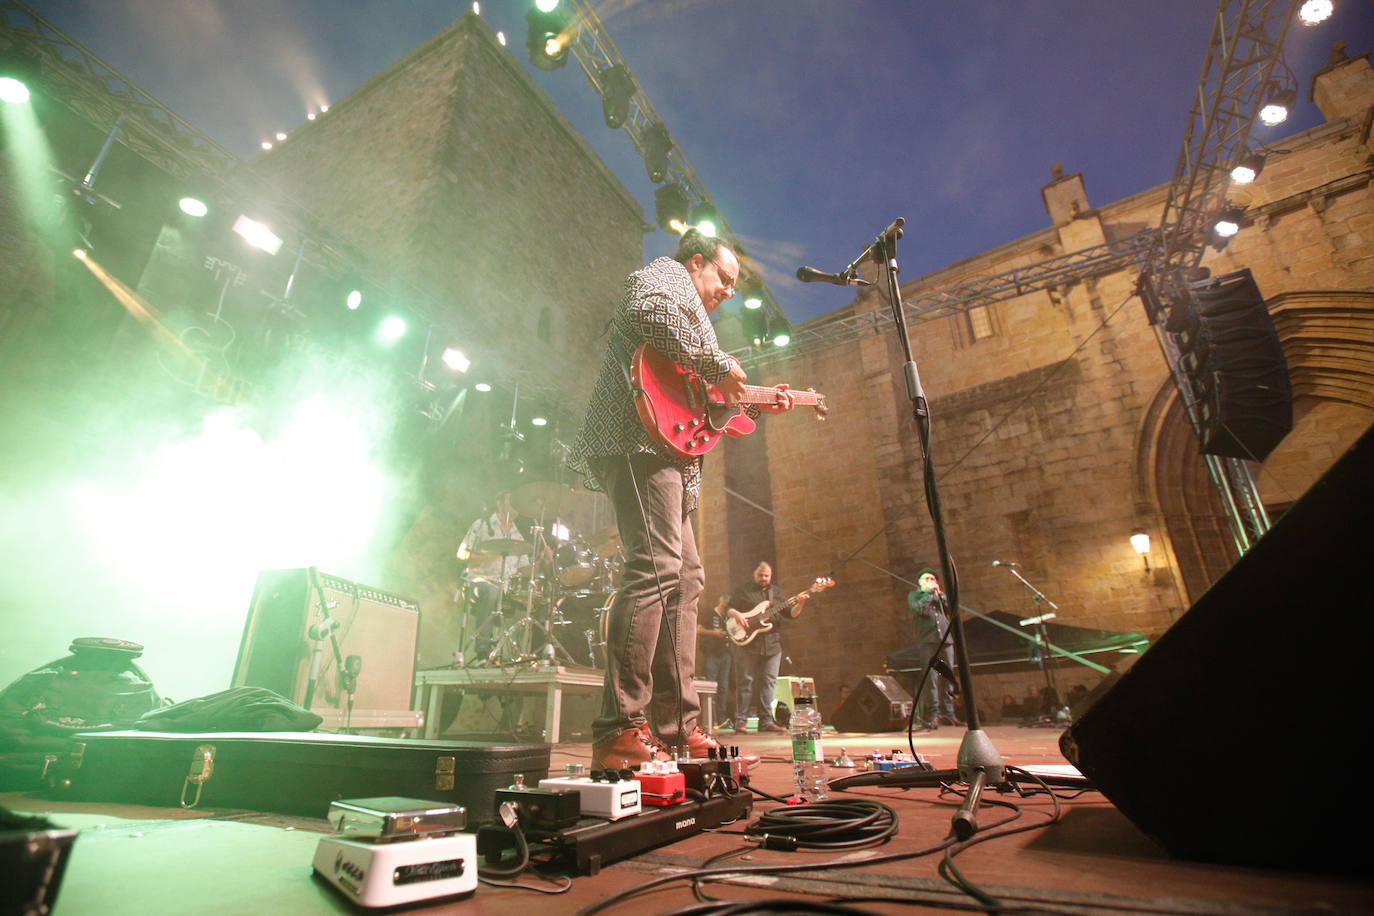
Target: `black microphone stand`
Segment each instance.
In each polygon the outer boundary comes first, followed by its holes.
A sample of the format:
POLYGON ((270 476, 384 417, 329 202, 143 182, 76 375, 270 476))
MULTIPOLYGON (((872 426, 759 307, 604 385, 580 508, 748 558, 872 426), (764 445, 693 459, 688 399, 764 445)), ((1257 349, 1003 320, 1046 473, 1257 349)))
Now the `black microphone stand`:
POLYGON ((903 372, 923 455, 925 494, 952 613, 946 635, 952 634, 967 726, 957 757, 957 768, 949 770, 925 770, 913 766, 877 774, 858 774, 831 782, 831 787, 839 790, 858 785, 877 785, 900 787, 938 787, 962 781, 968 787, 964 800, 952 818, 952 829, 957 838, 964 841, 978 831, 976 813, 984 788, 1005 783, 1005 765, 991 740, 980 726, 961 618, 958 612, 958 584, 948 552, 931 449, 928 405, 912 354, 899 286, 896 244, 902 235, 903 218, 898 218, 843 272, 848 274, 869 257, 878 264, 885 276, 896 332, 905 357, 903 372))
MULTIPOLYGON (((1012 564, 1004 567, 1031 591, 1033 604, 1036 612, 1032 617, 1020 621, 1021 626, 1035 626, 1038 637, 1037 649, 1047 692, 1046 698, 1053 701, 1053 705, 1049 713, 1050 725, 1056 724, 1057 715, 1063 703, 1054 681, 1053 670, 1053 654, 1046 626, 1046 622, 1056 616, 1059 608, 1023 576, 1019 572, 1012 564), (1041 606, 1042 602, 1052 608, 1053 612, 1043 612, 1041 606)), ((1037 720, 1045 716, 1043 702, 1041 713, 1037 720)))

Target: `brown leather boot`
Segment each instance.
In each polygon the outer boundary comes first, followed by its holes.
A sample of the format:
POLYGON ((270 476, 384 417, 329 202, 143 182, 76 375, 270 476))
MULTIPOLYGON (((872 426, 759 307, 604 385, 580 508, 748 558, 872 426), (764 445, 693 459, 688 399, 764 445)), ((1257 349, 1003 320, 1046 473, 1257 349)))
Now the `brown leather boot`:
POLYGON ((613 769, 636 768, 642 763, 650 760, 665 761, 669 759, 665 746, 650 733, 647 723, 642 723, 636 727, 626 730, 610 738, 594 743, 592 749, 592 768, 597 769, 613 769))

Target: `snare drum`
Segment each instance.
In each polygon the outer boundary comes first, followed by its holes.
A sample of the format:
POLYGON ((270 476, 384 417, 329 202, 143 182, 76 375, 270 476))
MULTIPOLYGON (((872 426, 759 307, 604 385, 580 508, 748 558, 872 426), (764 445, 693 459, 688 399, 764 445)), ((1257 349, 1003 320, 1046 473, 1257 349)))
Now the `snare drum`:
POLYGON ((573 539, 561 543, 556 550, 555 556, 559 571, 558 578, 561 585, 568 588, 578 588, 589 584, 597 573, 595 553, 580 539, 573 539))

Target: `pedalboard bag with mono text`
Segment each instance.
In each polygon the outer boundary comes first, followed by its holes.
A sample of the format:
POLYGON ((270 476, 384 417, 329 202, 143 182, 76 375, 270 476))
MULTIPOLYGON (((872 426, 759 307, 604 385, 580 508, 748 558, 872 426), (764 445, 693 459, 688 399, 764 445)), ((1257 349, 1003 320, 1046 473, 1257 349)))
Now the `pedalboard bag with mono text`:
POLYGON ((112 731, 78 733, 71 738, 67 752, 55 762, 53 786, 62 798, 199 809, 234 808, 324 818, 332 802, 342 799, 393 795, 418 797, 465 806, 469 825, 494 819, 494 793, 511 785, 518 773, 531 785, 548 776, 551 748, 547 745, 492 745, 463 741, 402 739, 307 732, 170 732, 112 731))

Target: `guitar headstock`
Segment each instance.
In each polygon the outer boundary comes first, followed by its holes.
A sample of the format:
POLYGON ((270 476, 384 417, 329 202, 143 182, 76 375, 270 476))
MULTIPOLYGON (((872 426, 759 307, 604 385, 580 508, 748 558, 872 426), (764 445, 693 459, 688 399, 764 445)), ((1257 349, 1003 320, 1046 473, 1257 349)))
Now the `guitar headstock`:
POLYGON ((814 594, 825 590, 833 586, 835 582, 833 578, 823 577, 818 577, 810 588, 810 592, 814 594))
MULTIPOLYGON (((816 421, 822 421, 826 420, 829 409, 825 394, 816 394, 816 403, 814 407, 816 421)), ((807 388, 808 391, 815 394, 815 388, 807 388)))

